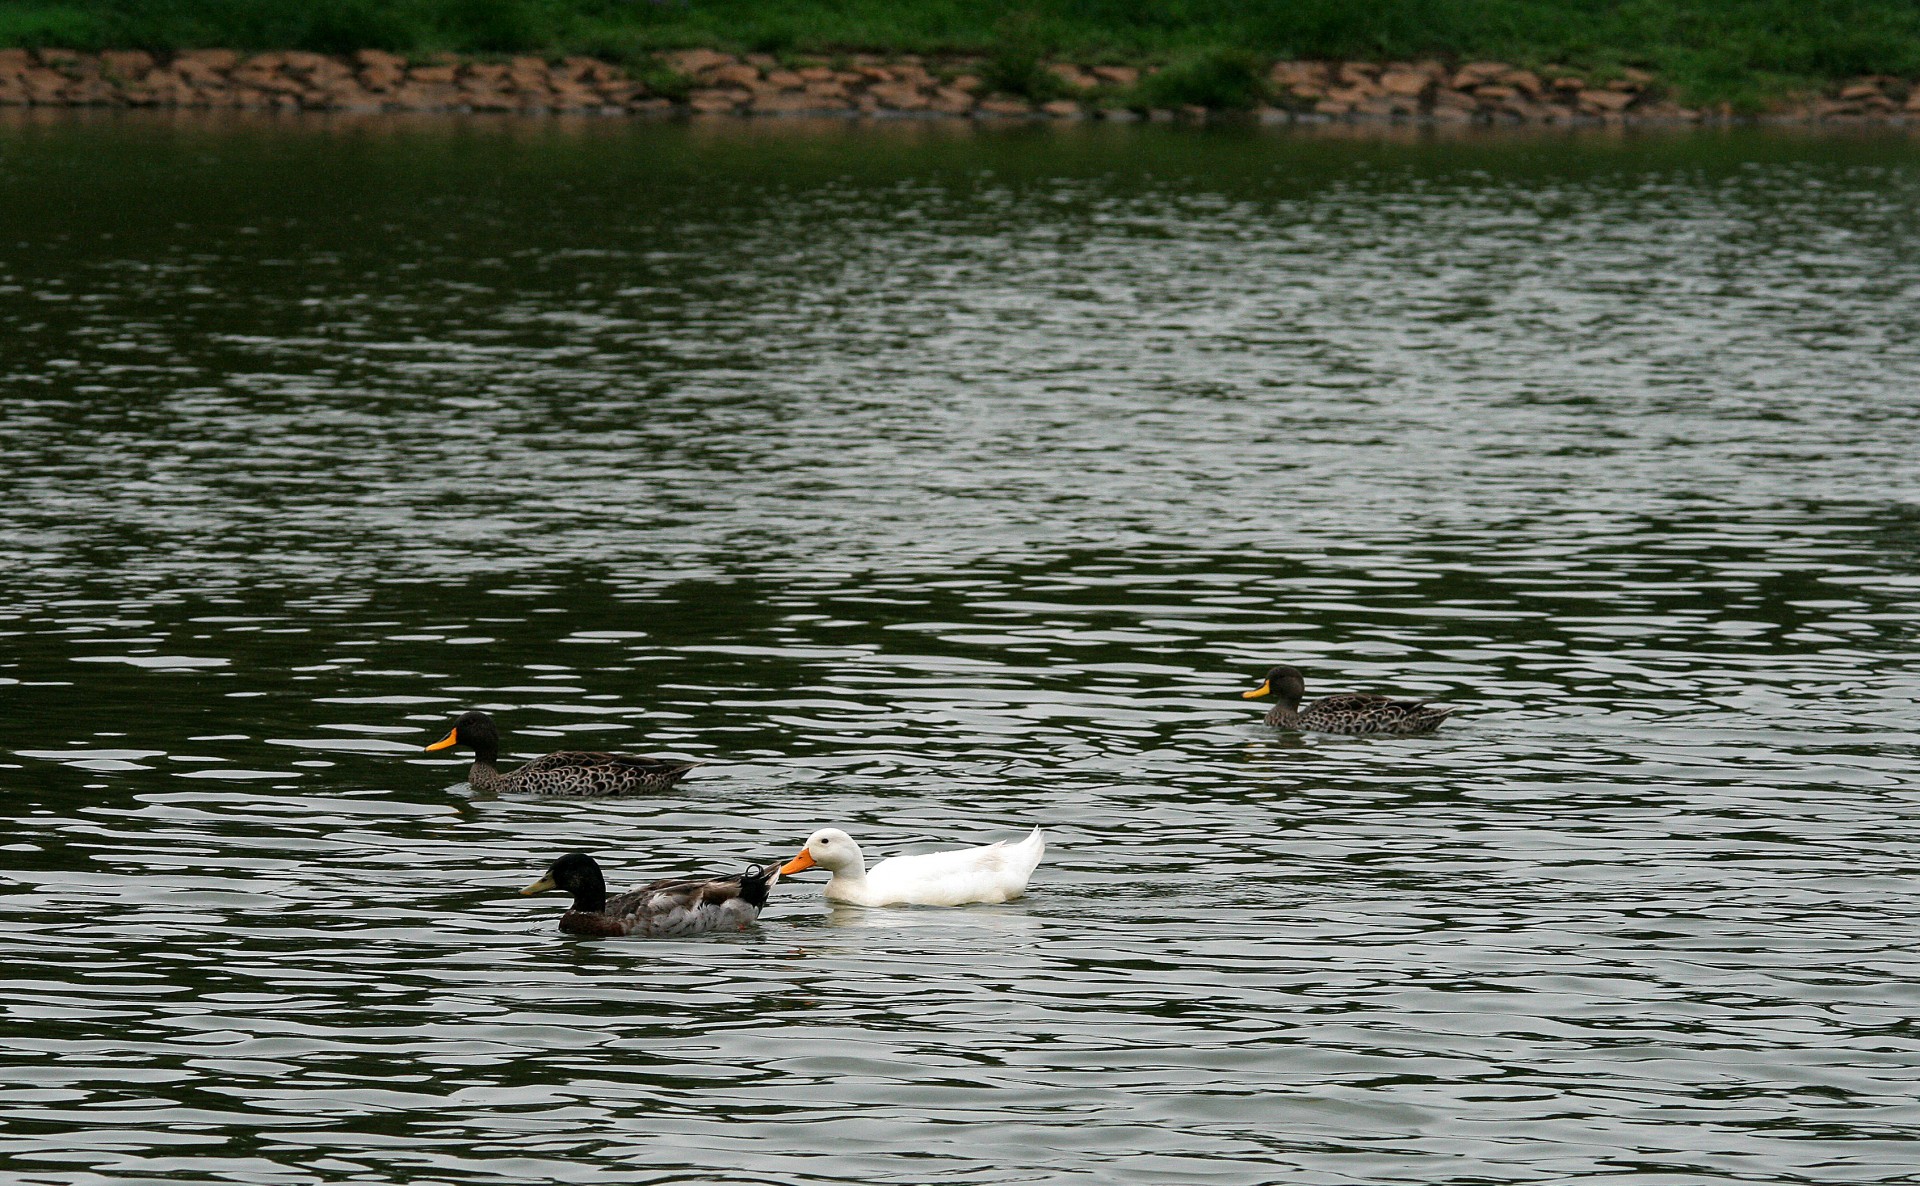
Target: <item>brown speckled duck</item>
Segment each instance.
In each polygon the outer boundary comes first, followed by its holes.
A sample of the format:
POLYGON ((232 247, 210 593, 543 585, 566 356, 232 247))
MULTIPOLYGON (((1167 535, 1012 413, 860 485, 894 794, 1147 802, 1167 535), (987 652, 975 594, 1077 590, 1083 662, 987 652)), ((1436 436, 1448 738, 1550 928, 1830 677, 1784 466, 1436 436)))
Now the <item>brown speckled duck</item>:
POLYGON ((569 933, 594 936, 632 935, 653 938, 677 938, 721 931, 742 931, 754 923, 781 875, 775 866, 750 866, 738 877, 727 879, 671 879, 658 881, 609 899, 601 871, 591 855, 575 852, 559 857, 544 876, 521 891, 524 896, 558 889, 573 893, 574 901, 559 923, 560 929, 569 933))
POLYGON ((471 748, 476 756, 468 777, 469 786, 478 794, 522 794, 556 796, 616 796, 662 791, 672 786, 698 763, 671 759, 595 752, 562 752, 547 754, 504 774, 496 768, 500 738, 492 718, 483 711, 469 711, 458 718, 445 738, 424 748, 434 752, 460 744, 471 748))
POLYGON ((1451 706, 1422 701, 1395 699, 1387 696, 1356 693, 1339 693, 1322 698, 1301 709, 1300 705, 1305 693, 1304 677, 1296 668, 1282 665, 1270 669, 1260 687, 1242 694, 1243 698, 1253 699, 1272 694, 1278 699, 1265 718, 1265 723, 1280 729, 1345 734, 1417 734, 1435 730, 1452 712, 1451 706))

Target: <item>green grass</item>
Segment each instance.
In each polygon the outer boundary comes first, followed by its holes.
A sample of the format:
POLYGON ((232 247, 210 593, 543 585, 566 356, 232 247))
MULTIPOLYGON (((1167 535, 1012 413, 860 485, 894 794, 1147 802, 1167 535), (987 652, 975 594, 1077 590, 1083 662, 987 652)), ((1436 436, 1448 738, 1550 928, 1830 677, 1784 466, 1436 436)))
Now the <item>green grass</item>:
POLYGON ((1185 73, 1169 93, 1244 98, 1234 58, 1482 58, 1600 70, 1631 64, 1653 69, 1691 101, 1745 100, 1870 72, 1920 77, 1920 4, 1912 0, 3 0, 0 4, 0 44, 167 49, 198 47, 346 49, 372 46, 406 52, 592 52, 633 60, 653 50, 700 46, 806 56, 856 51, 986 53, 997 85, 1016 93, 1046 92, 1037 64, 1049 56, 1096 62, 1169 63, 1185 73))

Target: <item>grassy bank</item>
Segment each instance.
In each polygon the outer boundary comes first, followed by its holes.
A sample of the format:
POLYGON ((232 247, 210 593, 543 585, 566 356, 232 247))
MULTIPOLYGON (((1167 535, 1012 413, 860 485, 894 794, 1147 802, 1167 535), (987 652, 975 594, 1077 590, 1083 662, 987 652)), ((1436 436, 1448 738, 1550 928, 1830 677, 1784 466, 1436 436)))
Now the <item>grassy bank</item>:
POLYGON ((167 50, 213 46, 335 52, 374 47, 404 53, 588 53, 621 61, 659 50, 697 46, 801 55, 847 51, 987 53, 1009 61, 1040 55, 1091 63, 1189 63, 1231 50, 1265 59, 1497 59, 1529 66, 1558 64, 1599 73, 1629 65, 1653 70, 1686 101, 1754 104, 1786 91, 1868 74, 1920 77, 1920 3, 1908 0, 816 0, 15 0, 0 6, 0 45, 167 50))

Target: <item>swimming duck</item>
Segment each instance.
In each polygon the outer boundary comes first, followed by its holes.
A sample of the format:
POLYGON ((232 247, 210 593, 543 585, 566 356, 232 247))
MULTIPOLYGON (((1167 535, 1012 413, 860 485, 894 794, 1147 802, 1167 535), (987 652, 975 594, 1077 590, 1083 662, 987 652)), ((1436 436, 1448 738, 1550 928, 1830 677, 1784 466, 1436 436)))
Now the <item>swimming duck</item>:
POLYGON ((1299 706, 1305 692, 1304 678, 1295 667, 1277 666, 1271 669, 1260 686, 1241 695, 1248 700, 1274 694, 1278 700, 1265 718, 1265 723, 1281 729, 1346 734, 1418 734, 1436 729, 1452 711, 1452 706, 1413 700, 1397 700, 1386 696, 1356 693, 1340 693, 1321 698, 1302 710, 1299 706))
POLYGON ((608 899, 600 867, 590 855, 573 851, 557 859, 542 878, 520 891, 523 896, 559 889, 573 893, 573 904, 560 920, 560 929, 569 933, 594 936, 635 935, 652 938, 692 936, 722 930, 743 931, 756 920, 781 874, 772 866, 751 865, 738 877, 723 879, 665 879, 608 899))
POLYGON ((833 873, 823 892, 829 901, 872 906, 912 904, 927 905, 955 905, 1002 902, 1023 896, 1031 874, 1045 852, 1045 840, 1041 828, 1037 827, 1023 840, 950 851, 885 858, 868 871, 860 847, 845 831, 831 827, 812 833, 800 853, 779 870, 785 876, 818 866, 833 873))
POLYGON ((489 714, 471 710, 458 718, 445 738, 424 748, 434 752, 460 744, 470 747, 476 756, 467 780, 476 793, 512 793, 575 796, 615 796, 666 790, 699 763, 669 759, 594 752, 557 752, 540 757, 504 774, 496 768, 500 737, 489 714))

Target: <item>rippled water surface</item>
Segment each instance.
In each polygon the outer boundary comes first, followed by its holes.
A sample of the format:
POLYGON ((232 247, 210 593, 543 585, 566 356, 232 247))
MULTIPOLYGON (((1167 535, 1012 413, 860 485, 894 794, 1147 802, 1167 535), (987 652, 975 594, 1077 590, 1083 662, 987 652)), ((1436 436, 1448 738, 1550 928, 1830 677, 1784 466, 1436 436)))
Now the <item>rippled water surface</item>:
POLYGON ((422 121, 276 124, 61 121, 0 126, 0 1161, 11 1181, 1152 1183, 1910 1182, 1920 1139, 1920 158, 1911 141, 1767 137, 1341 139, 1228 129, 948 130, 422 121), (1025 902, 967 910, 827 908, 812 873, 785 883, 755 932, 700 941, 578 941, 555 931, 562 900, 513 894, 566 849, 594 851, 617 884, 788 856, 814 826, 841 824, 879 853, 1013 837, 1040 822, 1053 845, 1025 902), (494 712, 512 755, 612 747, 706 762, 671 794, 611 802, 481 801, 428 743, 467 706, 494 712), (1313 690, 1384 689, 1454 702, 1455 720, 1427 739, 1280 736, 1238 694, 1280 660, 1306 668, 1313 690))

